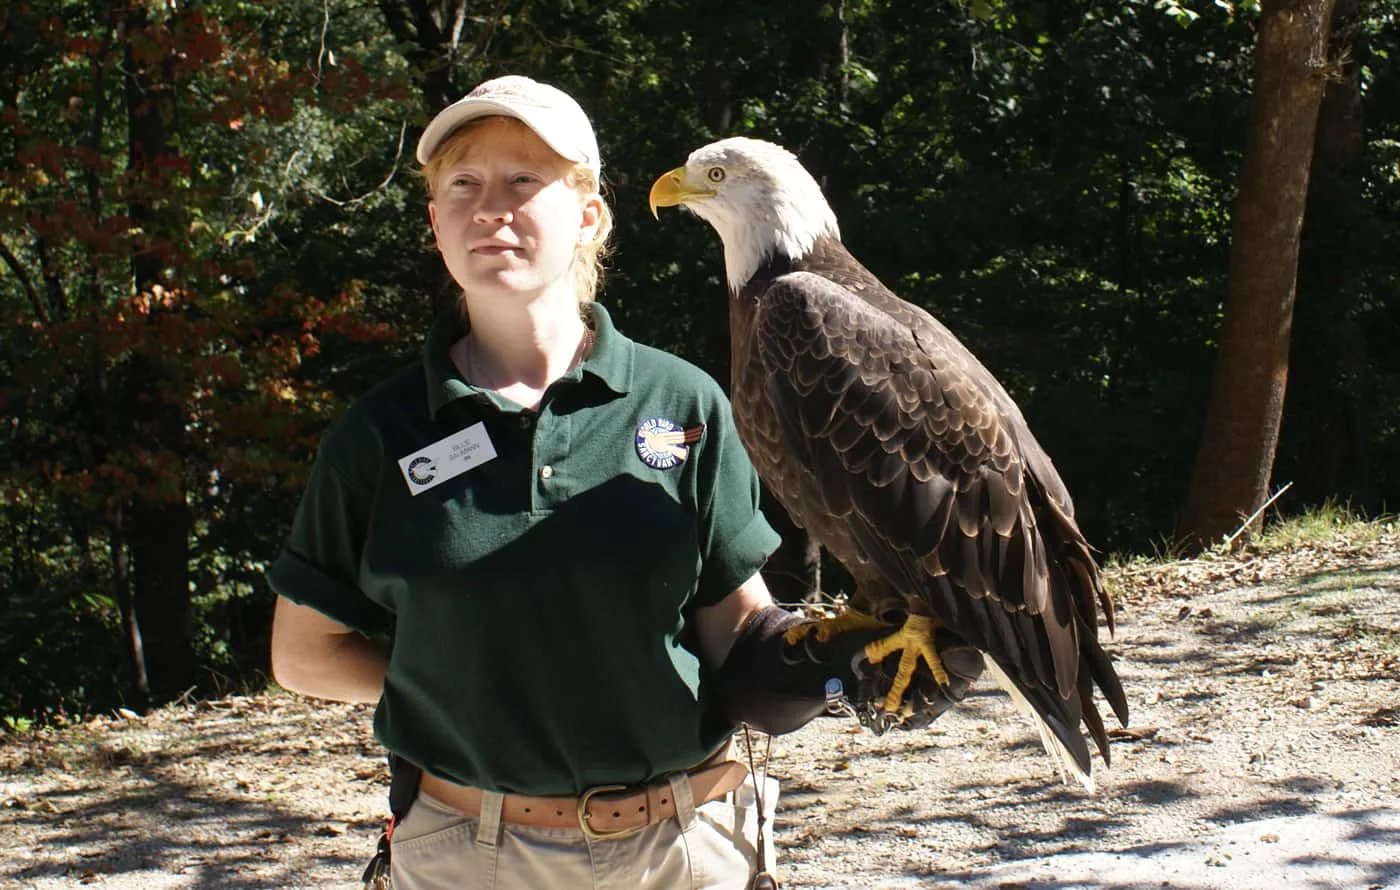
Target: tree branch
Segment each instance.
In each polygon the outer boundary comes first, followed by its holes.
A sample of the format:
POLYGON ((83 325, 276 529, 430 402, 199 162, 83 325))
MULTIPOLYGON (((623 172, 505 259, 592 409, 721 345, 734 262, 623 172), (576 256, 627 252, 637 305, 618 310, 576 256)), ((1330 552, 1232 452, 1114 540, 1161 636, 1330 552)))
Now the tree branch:
POLYGON ((50 252, 47 240, 41 235, 35 235, 33 248, 39 262, 38 267, 42 275, 49 311, 61 321, 69 316, 70 301, 66 299, 62 279, 53 271, 54 265, 50 260, 50 252))
POLYGON ((406 17, 400 5, 390 0, 379 0, 376 5, 384 19, 386 24, 394 38, 402 43, 416 43, 416 36, 408 25, 406 17))
POLYGON ((459 0, 451 32, 448 52, 450 60, 455 58, 466 16, 467 8, 466 0, 459 0))
POLYGON ((318 87, 321 83, 323 74, 323 62, 327 54, 326 37, 328 32, 330 15, 329 0, 323 0, 323 16, 319 39, 319 48, 317 56, 315 81, 318 87))
POLYGON ((22 284, 37 317, 42 323, 48 324, 50 320, 46 311, 39 293, 27 271, 18 259, 2 241, 0 241, 0 254, 22 284))
POLYGON ((339 207, 353 206, 366 200, 373 194, 385 188, 395 177, 403 151, 406 132, 406 124, 401 124, 395 158, 389 167, 389 171, 381 183, 363 194, 346 200, 340 200, 333 198, 314 188, 307 186, 307 191, 317 197, 339 207))
POLYGON ((1229 550, 1235 541, 1251 527, 1256 519, 1276 500, 1293 486, 1293 482, 1289 481, 1264 502, 1260 507, 1247 517, 1236 531, 1224 539, 1220 545, 1222 549, 1229 550))
MULTIPOLYGON (((472 54, 473 58, 479 57, 485 53, 486 48, 494 34, 495 28, 500 19, 507 0, 497 0, 493 15, 489 19, 489 24, 481 29, 473 47, 472 54)), ((528 6, 528 2, 522 3, 520 11, 522 15, 528 6)))

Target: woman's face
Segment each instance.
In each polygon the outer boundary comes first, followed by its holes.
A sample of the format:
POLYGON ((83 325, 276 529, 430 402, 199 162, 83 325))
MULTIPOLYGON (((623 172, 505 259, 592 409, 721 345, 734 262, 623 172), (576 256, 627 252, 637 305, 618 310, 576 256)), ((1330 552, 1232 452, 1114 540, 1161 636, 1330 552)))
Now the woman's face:
POLYGON ((428 210, 437 245, 449 271, 469 297, 499 296, 532 298, 560 288, 573 291, 571 268, 580 239, 589 239, 600 218, 601 199, 596 195, 580 195, 567 178, 570 164, 547 147, 528 127, 510 119, 488 119, 470 129, 464 149, 436 172, 428 210))

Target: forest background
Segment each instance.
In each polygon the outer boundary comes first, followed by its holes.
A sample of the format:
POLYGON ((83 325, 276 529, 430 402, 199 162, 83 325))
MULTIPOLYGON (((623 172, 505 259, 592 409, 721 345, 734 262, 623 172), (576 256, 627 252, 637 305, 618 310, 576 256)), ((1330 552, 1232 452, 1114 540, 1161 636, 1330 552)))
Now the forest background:
MULTIPOLYGON (((618 229, 602 300, 631 337, 675 351, 728 383, 727 317, 718 240, 699 220, 648 215, 648 186, 700 144, 743 133, 788 145, 821 180, 853 253, 890 285, 946 322, 1008 387, 1068 483, 1089 541, 1118 556, 1212 546, 1265 504, 1285 513, 1333 503, 1376 516, 1400 495, 1400 8, 1395 0, 961 0, 792 0, 706 4, 667 0, 284 0, 20 0, 0 10, 0 711, 1 730, 265 685, 271 597, 262 576, 284 538, 322 430, 354 396, 414 357, 431 317, 455 297, 433 245, 411 149, 430 115, 487 76, 523 72, 570 90, 596 122, 618 229)), ((771 581, 793 600, 814 584, 811 547, 791 528, 771 581)), ((841 577, 828 566, 823 588, 837 593, 841 577)))

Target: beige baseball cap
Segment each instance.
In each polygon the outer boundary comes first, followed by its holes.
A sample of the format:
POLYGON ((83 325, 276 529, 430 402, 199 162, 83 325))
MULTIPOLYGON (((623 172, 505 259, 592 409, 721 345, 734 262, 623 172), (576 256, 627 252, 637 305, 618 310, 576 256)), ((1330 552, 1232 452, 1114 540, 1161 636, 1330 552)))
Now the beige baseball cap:
POLYGON ((574 99, 559 89, 524 76, 508 75, 483 82, 464 97, 441 111, 426 127, 417 145, 416 156, 419 164, 426 164, 439 146, 455 129, 476 118, 495 115, 517 118, 531 128, 545 143, 566 160, 587 165, 596 177, 600 174, 601 160, 595 135, 588 117, 574 99))

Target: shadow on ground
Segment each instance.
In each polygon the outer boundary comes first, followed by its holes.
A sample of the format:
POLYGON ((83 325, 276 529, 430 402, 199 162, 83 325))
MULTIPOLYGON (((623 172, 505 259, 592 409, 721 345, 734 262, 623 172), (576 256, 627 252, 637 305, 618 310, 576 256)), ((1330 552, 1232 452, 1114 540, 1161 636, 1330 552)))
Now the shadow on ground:
POLYGON ((139 753, 99 743, 87 752, 113 778, 73 784, 7 802, 0 821, 14 838, 23 838, 26 855, 0 864, 0 886, 26 886, 52 879, 83 883, 104 881, 120 875, 179 875, 179 886, 204 889, 277 890, 303 884, 310 872, 357 875, 372 851, 379 820, 345 818, 352 814, 298 811, 275 788, 259 791, 239 776, 261 783, 270 764, 308 756, 309 747, 355 754, 353 742, 310 745, 293 733, 279 741, 259 742, 257 754, 250 759, 248 730, 235 724, 203 732, 201 742, 174 750, 139 753), (318 840, 344 834, 363 835, 363 857, 316 850, 318 840), (201 772, 207 782, 190 777, 201 772))

